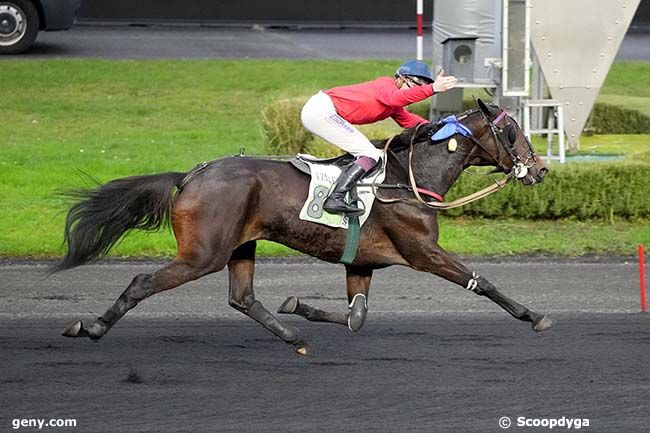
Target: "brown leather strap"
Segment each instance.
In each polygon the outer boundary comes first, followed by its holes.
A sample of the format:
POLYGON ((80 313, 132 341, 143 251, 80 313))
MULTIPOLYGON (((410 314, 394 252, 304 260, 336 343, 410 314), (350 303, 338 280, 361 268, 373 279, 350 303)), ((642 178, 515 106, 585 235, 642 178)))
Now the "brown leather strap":
MULTIPOLYGON (((414 144, 414 140, 421 125, 417 126, 409 144, 408 167, 409 181, 417 202, 421 203, 430 208, 440 210, 445 210, 460 207, 488 196, 495 192, 504 188, 513 178, 512 172, 500 180, 496 180, 495 183, 485 188, 474 193, 447 203, 433 202, 428 202, 423 199, 419 193, 417 184, 412 169, 412 160, 414 144)), ((407 202, 411 202, 413 199, 396 198, 398 199, 383 199, 379 197, 375 176, 371 186, 376 198, 383 203, 407 202)), ((386 143, 384 150, 385 159, 387 157, 387 151, 394 137, 393 135, 386 143)))

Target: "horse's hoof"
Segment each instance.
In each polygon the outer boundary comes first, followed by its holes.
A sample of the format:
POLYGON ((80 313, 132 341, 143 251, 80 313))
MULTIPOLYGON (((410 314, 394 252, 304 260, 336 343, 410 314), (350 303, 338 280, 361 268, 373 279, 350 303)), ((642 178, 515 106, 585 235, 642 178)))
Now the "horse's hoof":
POLYGON ((62 336, 73 338, 80 337, 85 337, 89 336, 88 331, 84 329, 83 324, 81 320, 77 320, 70 325, 63 331, 62 336))
POLYGON ((298 342, 294 343, 296 353, 303 356, 307 356, 308 357, 313 356, 313 351, 310 345, 304 340, 299 340, 298 342))
POLYGON ((283 314, 292 314, 296 311, 299 302, 297 297, 293 296, 291 296, 286 299, 281 305, 278 309, 277 312, 283 314))
POLYGON ((535 322, 534 322, 532 327, 534 331, 539 332, 541 332, 553 326, 555 322, 554 320, 546 315, 543 315, 542 317, 535 322))

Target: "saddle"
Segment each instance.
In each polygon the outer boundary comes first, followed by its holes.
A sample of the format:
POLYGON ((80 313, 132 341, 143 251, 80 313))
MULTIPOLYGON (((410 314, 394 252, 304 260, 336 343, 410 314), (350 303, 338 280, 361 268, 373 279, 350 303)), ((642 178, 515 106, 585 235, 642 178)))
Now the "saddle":
MULTIPOLYGON (((325 165, 328 166, 332 165, 337 167, 343 171, 347 166, 353 162, 355 158, 350 154, 346 153, 335 157, 325 158, 319 158, 306 154, 299 154, 289 160, 289 163, 293 165, 298 170, 307 175, 311 175, 311 169, 309 164, 325 165)), ((381 161, 363 177, 366 178, 372 176, 378 172, 382 167, 381 161)))
POLYGON ((354 157, 348 153, 334 157, 326 158, 319 158, 306 154, 298 154, 289 160, 289 163, 304 174, 311 175, 311 170, 308 163, 323 165, 333 165, 343 169, 349 165, 353 161, 354 157))

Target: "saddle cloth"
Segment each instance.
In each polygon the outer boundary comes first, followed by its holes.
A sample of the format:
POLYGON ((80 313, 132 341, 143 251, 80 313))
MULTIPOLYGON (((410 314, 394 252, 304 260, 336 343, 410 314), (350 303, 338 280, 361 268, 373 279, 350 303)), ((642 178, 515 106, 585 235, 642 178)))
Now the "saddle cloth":
MULTIPOLYGON (((342 172, 341 162, 347 160, 342 156, 334 159, 320 160, 310 155, 304 154, 300 154, 290 161, 295 167, 311 176, 308 195, 299 215, 300 220, 309 221, 337 228, 348 228, 348 217, 341 214, 330 214, 323 209, 323 204, 332 189, 334 184, 342 172)), ((375 196, 370 186, 357 186, 356 190, 359 201, 356 205, 366 211, 359 217, 359 223, 361 227, 367 219, 374 203, 375 196)), ((385 162, 386 158, 382 158, 382 165, 364 177, 360 182, 366 184, 381 184, 385 177, 385 162)), ((349 162, 353 161, 350 157, 349 162)))

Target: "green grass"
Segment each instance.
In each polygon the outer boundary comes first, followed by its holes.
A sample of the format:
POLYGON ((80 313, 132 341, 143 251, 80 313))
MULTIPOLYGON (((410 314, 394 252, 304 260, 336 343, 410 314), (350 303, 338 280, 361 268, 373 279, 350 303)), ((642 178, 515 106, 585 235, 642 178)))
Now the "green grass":
POLYGON ((639 134, 637 135, 594 135, 581 137, 581 153, 598 154, 625 154, 629 159, 636 160, 641 157, 650 152, 650 134, 639 134))
MULTIPOLYGON (((441 244, 444 248, 457 254, 500 256, 534 253, 574 256, 589 254, 635 255, 636 244, 650 245, 650 221, 638 221, 634 222, 618 221, 613 223, 601 221, 589 221, 585 222, 565 220, 559 221, 493 220, 480 219, 446 218, 442 217, 440 222, 441 244)), ((112 257, 171 257, 176 253, 174 237, 168 229, 158 233, 132 232, 110 252, 112 257)), ((14 257, 20 256, 31 257, 50 257, 58 252, 50 244, 25 243, 24 240, 7 237, 3 255, 14 257)), ((274 256, 282 256, 298 254, 297 252, 276 243, 260 241, 257 250, 259 255, 274 256)), ((43 228, 36 222, 29 223, 27 227, 37 234, 50 233, 59 234, 61 227, 60 222, 55 218, 43 228)))
POLYGON ((613 64, 610 70, 600 93, 602 95, 616 95, 628 97, 641 97, 650 98, 650 86, 647 84, 650 83, 650 63, 644 62, 621 62, 613 64))
MULTIPOLYGON (((277 98, 309 95, 323 88, 371 79, 380 74, 391 74, 400 61, 124 61, 78 60, 17 61, 0 61, 0 78, 5 102, 0 109, 3 130, 0 140, 0 256, 50 256, 60 254, 66 204, 55 196, 56 189, 83 186, 82 171, 103 182, 119 177, 173 170, 188 170, 199 162, 246 149, 247 153, 263 153, 259 114, 262 108, 277 98)), ((633 244, 648 238, 644 223, 595 223, 596 229, 580 228, 581 246, 569 247, 548 240, 563 230, 578 230, 578 222, 516 222, 444 220, 443 225, 443 243, 453 251, 469 254, 506 254, 531 250, 573 255, 591 251, 626 253, 633 244), (515 236, 505 243, 493 241, 494 234, 507 229, 515 236), (615 236, 618 242, 607 241, 615 236)), ((645 109, 650 105, 635 98, 650 98, 647 63, 615 64, 601 95, 620 104, 633 103, 645 109)), ((150 234, 134 233, 126 238, 112 253, 119 256, 169 256, 175 251, 173 239, 170 233, 150 234)), ((619 137, 594 136, 582 139, 583 150, 593 146, 600 152, 643 152, 649 136, 619 137)), ((262 253, 284 254, 288 250, 265 242, 260 248, 262 253)), ((390 121, 372 127, 381 134, 399 130, 390 121)))
MULTIPOLYGON (((628 161, 645 162, 650 164, 650 134, 637 134, 635 135, 583 135, 580 139, 580 150, 575 154, 602 155, 624 155, 628 161)), ((539 136, 532 136, 532 142, 537 152, 542 155, 546 155, 547 147, 547 142, 546 138, 539 136)), ((557 138, 554 139, 554 155, 558 154, 557 138)), ((551 165, 557 163, 551 162, 551 165)))
POLYGON ((618 221, 612 223, 601 221, 575 221, 569 220, 551 221, 501 220, 469 219, 456 218, 458 219, 441 219, 441 246, 458 254, 475 255, 507 255, 533 253, 552 254, 566 256, 580 256, 588 254, 604 254, 635 255, 636 245, 640 243, 650 245, 650 226, 648 221, 638 221, 634 222, 618 221))

